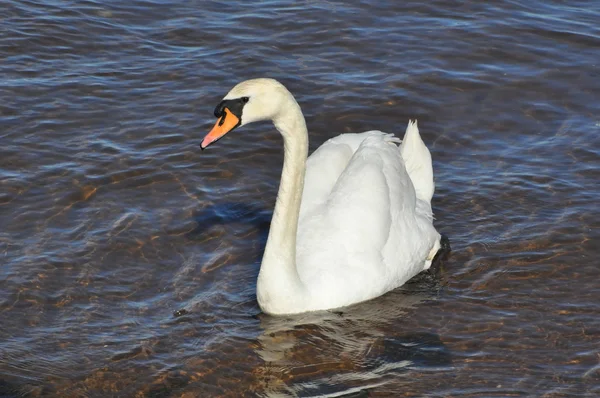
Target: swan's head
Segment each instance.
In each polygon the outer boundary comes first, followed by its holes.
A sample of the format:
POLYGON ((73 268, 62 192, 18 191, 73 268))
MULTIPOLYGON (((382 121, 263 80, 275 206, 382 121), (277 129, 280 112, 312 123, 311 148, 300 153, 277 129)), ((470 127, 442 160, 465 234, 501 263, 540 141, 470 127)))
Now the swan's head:
POLYGON ((218 119, 214 127, 205 137, 200 146, 204 149, 221 138, 226 134, 236 128, 256 121, 267 120, 274 120, 281 109, 281 104, 285 102, 291 95, 287 89, 280 83, 273 79, 260 78, 245 81, 238 84, 230 91, 216 107, 214 113, 218 119))

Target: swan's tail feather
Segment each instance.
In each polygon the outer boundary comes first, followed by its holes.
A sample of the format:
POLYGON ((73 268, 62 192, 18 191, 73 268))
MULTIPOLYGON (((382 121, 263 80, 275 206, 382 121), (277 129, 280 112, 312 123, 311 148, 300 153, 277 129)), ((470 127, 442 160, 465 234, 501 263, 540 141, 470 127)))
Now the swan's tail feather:
POLYGON ((430 204, 434 191, 433 169, 432 165, 431 154, 423 142, 420 136, 416 120, 414 121, 409 121, 404 138, 400 146, 400 150, 406 166, 407 171, 412 181, 416 191, 417 198, 421 199, 430 204))

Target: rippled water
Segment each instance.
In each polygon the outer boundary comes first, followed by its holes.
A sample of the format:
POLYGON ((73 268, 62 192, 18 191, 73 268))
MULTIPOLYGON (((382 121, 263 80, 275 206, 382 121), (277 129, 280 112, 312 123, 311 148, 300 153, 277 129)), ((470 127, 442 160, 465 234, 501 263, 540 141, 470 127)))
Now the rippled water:
POLYGON ((311 396, 346 394, 363 397, 422 396, 469 397, 498 396, 591 397, 600 396, 600 272, 598 267, 600 150, 600 7, 596 1, 466 2, 287 2, 275 0, 261 2, 9 0, 3 3, 0 37, 0 315, 0 396, 112 397, 311 396), (214 121, 212 110, 226 92, 239 80, 261 76, 277 77, 295 94, 307 117, 312 150, 335 134, 375 129, 402 134, 408 118, 418 118, 422 135, 433 155, 437 188, 433 203, 438 230, 450 238, 453 252, 434 272, 378 299, 338 311, 279 318, 261 315, 255 299, 255 282, 275 199, 282 158, 280 137, 271 125, 260 124, 241 129, 202 153, 197 146, 214 121))

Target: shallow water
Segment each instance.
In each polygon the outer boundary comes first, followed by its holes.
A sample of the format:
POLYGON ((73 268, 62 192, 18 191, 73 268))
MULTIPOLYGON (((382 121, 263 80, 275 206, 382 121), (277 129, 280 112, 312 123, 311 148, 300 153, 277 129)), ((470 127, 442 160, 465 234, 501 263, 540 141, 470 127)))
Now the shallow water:
POLYGON ((0 282, 0 396, 71 397, 319 396, 352 393, 361 397, 417 396, 472 397, 496 396, 593 397, 600 395, 600 296, 598 195, 600 172, 600 6, 594 1, 459 3, 438 0, 431 2, 266 2, 9 0, 1 6, 3 19, 0 35, 0 282), (197 146, 214 121, 212 109, 236 82, 259 75, 278 78, 295 94, 307 118, 312 149, 338 133, 378 129, 402 135, 409 118, 418 118, 422 135, 433 156, 437 189, 433 202, 437 229, 449 237, 453 250, 436 271, 378 299, 338 311, 279 318, 261 315, 255 299, 255 283, 277 189, 282 158, 281 139, 270 124, 246 126, 202 153, 197 146))

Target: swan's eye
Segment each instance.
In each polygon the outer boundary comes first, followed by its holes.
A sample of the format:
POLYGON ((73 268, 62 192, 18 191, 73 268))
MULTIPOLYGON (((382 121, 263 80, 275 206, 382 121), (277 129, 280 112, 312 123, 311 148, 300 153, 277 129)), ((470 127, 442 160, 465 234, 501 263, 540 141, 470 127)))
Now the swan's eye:
POLYGON ((249 101, 249 97, 242 97, 241 99, 243 103, 247 103, 249 101))

